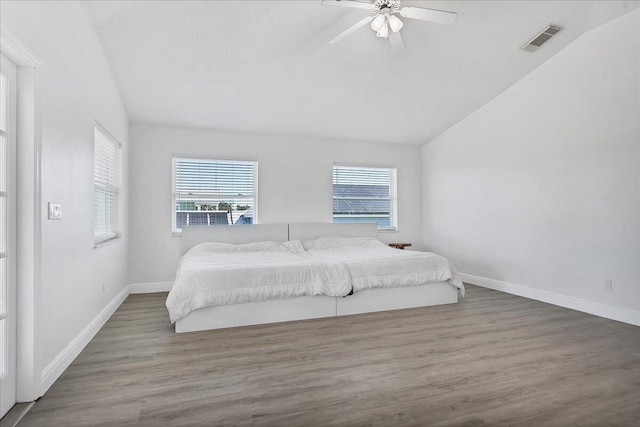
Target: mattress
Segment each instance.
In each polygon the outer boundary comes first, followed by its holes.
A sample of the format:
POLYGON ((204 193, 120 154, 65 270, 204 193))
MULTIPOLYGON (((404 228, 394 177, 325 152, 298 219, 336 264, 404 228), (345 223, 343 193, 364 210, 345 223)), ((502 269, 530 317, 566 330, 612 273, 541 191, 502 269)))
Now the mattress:
POLYGON ((317 261, 333 263, 342 263, 348 268, 354 292, 375 288, 388 288, 404 286, 413 286, 439 282, 448 282, 453 286, 459 289, 464 297, 464 286, 451 262, 446 258, 436 254, 428 252, 408 251, 391 248, 382 242, 374 238, 364 237, 351 238, 339 237, 324 237, 317 239, 302 242, 306 255, 317 261))
POLYGON ((309 258, 299 240, 281 243, 271 242, 262 242, 239 245, 220 243, 202 243, 189 250, 180 260, 175 280, 166 302, 172 323, 187 316, 191 312, 200 308, 220 305, 317 295, 344 296, 352 291, 349 273, 343 263, 309 258))

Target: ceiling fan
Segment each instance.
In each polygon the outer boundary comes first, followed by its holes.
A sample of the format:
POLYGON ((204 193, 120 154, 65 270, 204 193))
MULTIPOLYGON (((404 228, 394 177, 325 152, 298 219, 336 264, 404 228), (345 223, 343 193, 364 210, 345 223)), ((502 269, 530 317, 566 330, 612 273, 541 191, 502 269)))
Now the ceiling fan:
POLYGON ((377 0, 374 2, 364 2, 352 0, 322 0, 322 5, 328 5, 352 8, 357 8, 367 10, 374 13, 360 21, 329 41, 329 44, 335 44, 362 27, 370 23, 377 36, 382 38, 389 39, 391 46, 395 49, 400 50, 404 48, 404 44, 401 36, 399 32, 404 24, 397 14, 404 18, 408 18, 443 24, 451 24, 455 21, 457 14, 453 12, 424 8, 414 7, 400 7, 400 0, 377 0))

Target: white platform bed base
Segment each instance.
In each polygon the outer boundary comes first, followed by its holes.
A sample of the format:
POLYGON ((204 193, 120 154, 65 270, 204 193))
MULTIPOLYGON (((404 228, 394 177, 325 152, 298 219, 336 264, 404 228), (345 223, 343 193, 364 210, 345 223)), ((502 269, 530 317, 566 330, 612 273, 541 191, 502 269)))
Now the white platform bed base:
POLYGON ((391 288, 371 289, 344 297, 309 296, 286 299, 244 303, 204 308, 196 310, 175 323, 175 332, 179 333, 282 322, 320 318, 324 318, 393 310, 457 303, 458 299, 458 290, 447 282, 438 282, 418 286, 391 288))
POLYGON ((194 311, 184 318, 176 322, 175 332, 179 333, 214 329, 282 322, 319 318, 336 317, 336 297, 322 296, 308 296, 286 299, 261 301, 202 308, 194 311))
MULTIPOLYGON (((176 322, 174 330, 178 333, 319 318, 327 318, 340 316, 454 303, 458 302, 458 290, 446 281, 416 286, 370 289, 345 297, 311 296, 235 304, 198 309, 176 322)), ((260 241, 271 241, 304 240, 327 236, 362 237, 377 237, 376 224, 335 224, 299 223, 297 224, 275 224, 216 226, 196 226, 183 228, 182 253, 199 243, 213 241, 239 244, 260 241)))
POLYGON ((412 308, 454 303, 458 303, 458 290, 453 286, 447 282, 437 282, 418 286, 413 286, 393 288, 379 288, 362 291, 346 297, 340 298, 336 298, 336 316, 340 316, 374 312, 412 308))

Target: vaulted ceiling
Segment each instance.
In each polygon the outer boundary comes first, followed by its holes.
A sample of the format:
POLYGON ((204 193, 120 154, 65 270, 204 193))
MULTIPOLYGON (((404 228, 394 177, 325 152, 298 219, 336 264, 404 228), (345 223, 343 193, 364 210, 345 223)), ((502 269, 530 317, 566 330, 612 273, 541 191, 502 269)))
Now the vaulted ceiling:
POLYGON ((97 32, 132 123, 141 123, 395 143, 424 144, 521 79, 585 32, 639 6, 638 2, 530 1, 402 1, 403 6, 418 6, 458 12, 457 22, 450 26, 407 20, 402 31, 406 50, 394 51, 367 26, 335 45, 327 45, 327 41, 368 14, 364 10, 322 6, 319 0, 291 1, 261 1, 94 1, 82 2, 97 32), (524 52, 518 48, 551 22, 566 29, 536 53, 524 52))

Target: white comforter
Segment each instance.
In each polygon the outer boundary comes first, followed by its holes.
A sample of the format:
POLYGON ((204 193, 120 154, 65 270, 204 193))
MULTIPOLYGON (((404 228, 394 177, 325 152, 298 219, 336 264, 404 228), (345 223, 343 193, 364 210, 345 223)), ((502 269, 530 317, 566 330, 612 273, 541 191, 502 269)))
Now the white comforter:
POLYGON ((348 267, 354 292, 374 288, 408 286, 422 285, 427 283, 447 281, 452 285, 459 289, 464 297, 464 286, 455 269, 448 259, 433 253, 401 250, 391 248, 375 238, 359 238, 326 237, 303 242, 304 249, 308 255, 317 260, 328 262, 342 262, 348 267))
POLYGON ((179 264, 175 282, 166 302, 172 323, 177 321, 196 309, 211 306, 313 295, 344 296, 351 292, 351 284, 345 264, 314 260, 304 255, 304 250, 299 240, 284 243, 264 242, 236 245, 217 243, 205 243, 195 246, 184 255, 179 264))

